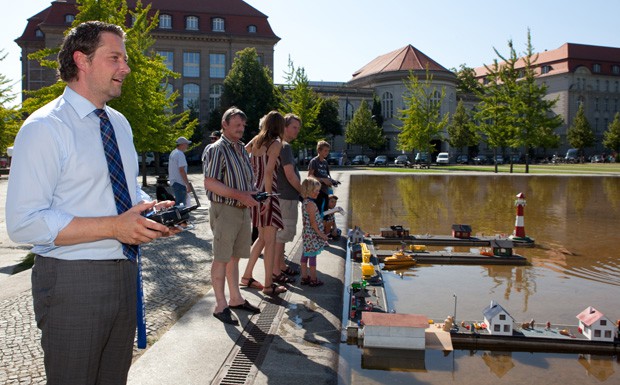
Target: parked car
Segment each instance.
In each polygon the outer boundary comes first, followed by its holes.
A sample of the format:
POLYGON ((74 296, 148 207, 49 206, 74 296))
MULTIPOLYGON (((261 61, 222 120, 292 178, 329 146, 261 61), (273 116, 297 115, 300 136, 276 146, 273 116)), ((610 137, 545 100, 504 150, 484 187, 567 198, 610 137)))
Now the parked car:
POLYGON ((167 167, 169 163, 169 153, 160 153, 159 158, 160 166, 165 167, 167 167))
POLYGON ((489 162, 489 160, 486 155, 485 155, 480 154, 473 158, 473 160, 474 164, 479 165, 488 164, 489 162))
POLYGON ((590 159, 591 163, 603 163, 604 161, 604 157, 601 155, 593 155, 590 159))
POLYGON ((343 155, 341 152, 330 152, 327 158, 327 161, 329 165, 340 165, 342 161, 343 155))
POLYGON ((429 159, 429 155, 428 152, 420 152, 416 154, 414 161, 417 164, 421 164, 428 163, 429 159))
POLYGON ((458 164, 469 164, 470 160, 469 161, 469 156, 466 154, 462 154, 458 156, 457 155, 456 162, 458 164))
POLYGON ((565 161, 568 163, 574 163, 578 162, 578 149, 575 149, 573 148, 568 150, 565 157, 565 161))
POLYGON ((386 155, 380 155, 375 158, 374 163, 375 166, 387 166, 388 164, 388 159, 386 155))
POLYGON ((501 154, 497 154, 496 156, 495 154, 495 163, 499 165, 503 165, 504 164, 504 160, 502 155, 501 154))
POLYGON ((397 166, 409 166, 410 162, 407 155, 400 155, 396 157, 394 164, 397 166))
POLYGON ((447 152, 442 152, 437 155, 436 162, 438 164, 449 164, 449 153, 447 152))
POLYGON ((353 165, 367 165, 370 163, 370 159, 368 156, 364 155, 358 155, 354 157, 351 163, 353 165))
MULTIPOLYGON (((154 152, 146 152, 146 158, 145 156, 146 161, 146 165, 150 167, 153 166, 154 166, 155 162, 154 152)), ((142 153, 138 153, 138 163, 141 167, 142 163, 142 153)))

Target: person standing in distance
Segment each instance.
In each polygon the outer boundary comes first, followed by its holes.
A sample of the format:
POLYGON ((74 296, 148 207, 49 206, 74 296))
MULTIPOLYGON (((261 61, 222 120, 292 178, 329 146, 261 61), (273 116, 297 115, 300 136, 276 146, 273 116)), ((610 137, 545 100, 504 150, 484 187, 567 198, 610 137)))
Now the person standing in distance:
POLYGON ((150 198, 137 186, 138 164, 130 125, 122 114, 105 104, 121 94, 122 83, 130 71, 124 42, 125 34, 119 26, 96 21, 79 24, 65 36, 58 57, 60 78, 68 83, 62 95, 33 113, 24 123, 17 136, 7 192, 6 219, 8 233, 12 241, 34 245, 32 252, 36 255, 32 275, 32 289, 35 317, 42 334, 41 341, 48 384, 125 384, 132 357, 136 325, 143 325, 136 302, 141 289, 139 278, 139 245, 176 232, 144 217, 140 213, 155 206, 161 208, 173 205, 173 201, 143 203, 150 198))
POLYGON ((187 174, 188 164, 184 153, 192 142, 184 137, 179 137, 176 141, 177 146, 170 154, 168 168, 169 179, 175 196, 175 204, 177 205, 185 204, 187 196, 191 189, 187 174))
POLYGON ((251 242, 251 208, 259 205, 252 195, 258 192, 254 190, 253 183, 254 176, 248 154, 241 140, 243 136, 247 119, 245 113, 236 107, 230 107, 222 116, 222 137, 207 147, 204 155, 203 166, 205 179, 204 186, 211 204, 209 212, 211 229, 213 233, 213 252, 214 258, 211 270, 211 277, 216 300, 214 315, 217 319, 226 324, 238 325, 238 320, 232 317, 231 308, 260 314, 260 309, 250 303, 242 297, 239 286, 239 258, 249 258, 251 242), (226 300, 225 291, 227 282, 231 300, 226 300))
POLYGON ((285 244, 294 240, 297 226, 299 210, 298 206, 301 190, 300 174, 296 163, 290 143, 297 138, 302 124, 301 119, 295 114, 290 113, 285 115, 285 124, 282 147, 280 154, 280 165, 277 171, 278 186, 280 194, 280 207, 282 219, 284 227, 276 233, 275 260, 275 266, 280 272, 290 276, 296 276, 299 272, 287 266, 285 256, 285 244))

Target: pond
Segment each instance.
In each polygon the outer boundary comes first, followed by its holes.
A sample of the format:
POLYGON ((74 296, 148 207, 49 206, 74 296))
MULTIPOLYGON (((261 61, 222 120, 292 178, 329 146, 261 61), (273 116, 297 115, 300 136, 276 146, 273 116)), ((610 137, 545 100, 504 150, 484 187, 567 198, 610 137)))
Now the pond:
MULTIPOLYGON (((411 234, 450 234, 452 224, 467 224, 472 226, 472 235, 510 235, 514 229, 516 213, 514 202, 518 193, 524 192, 526 201, 524 223, 526 235, 536 240, 536 248, 519 248, 514 251, 530 260, 530 266, 481 266, 421 265, 384 275, 390 308, 399 313, 425 314, 428 318, 443 319, 454 312, 456 302, 457 320, 482 320, 482 310, 493 300, 502 305, 518 323, 533 319, 541 323, 549 322, 553 325, 577 325, 576 315, 589 306, 601 310, 613 323, 620 318, 620 263, 617 236, 620 213, 620 178, 610 177, 495 175, 489 176, 458 175, 370 176, 351 177, 349 226, 359 225, 365 232, 377 234, 382 226, 399 225, 409 228, 411 234)), ((342 346, 342 353, 350 364, 349 373, 342 373, 343 383, 392 383, 459 384, 490 383, 501 378, 501 383, 518 384, 538 378, 549 384, 619 383, 620 367, 616 357, 595 357, 588 355, 512 353, 456 351, 445 356, 441 352, 427 351, 424 371, 382 371, 363 369, 361 353, 356 347, 342 346), (352 377, 358 378, 355 382, 347 382, 352 377)))

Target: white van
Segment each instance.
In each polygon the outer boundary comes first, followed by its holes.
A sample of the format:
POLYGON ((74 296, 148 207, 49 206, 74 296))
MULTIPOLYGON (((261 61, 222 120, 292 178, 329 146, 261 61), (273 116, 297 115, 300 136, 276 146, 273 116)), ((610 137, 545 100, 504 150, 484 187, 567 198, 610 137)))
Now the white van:
POLYGON ((449 153, 447 152, 442 152, 437 155, 436 162, 438 164, 449 164, 449 153))

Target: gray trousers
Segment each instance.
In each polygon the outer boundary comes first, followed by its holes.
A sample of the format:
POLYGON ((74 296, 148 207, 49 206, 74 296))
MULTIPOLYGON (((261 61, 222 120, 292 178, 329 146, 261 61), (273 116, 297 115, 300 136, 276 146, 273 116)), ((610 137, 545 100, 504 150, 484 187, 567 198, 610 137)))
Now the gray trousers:
POLYGON ((35 316, 38 326, 42 332, 41 344, 44 352, 44 361, 48 385, 125 384, 131 363, 136 327, 136 302, 137 264, 126 260, 104 261, 83 260, 69 261, 46 257, 36 256, 32 274, 32 288, 35 316))

